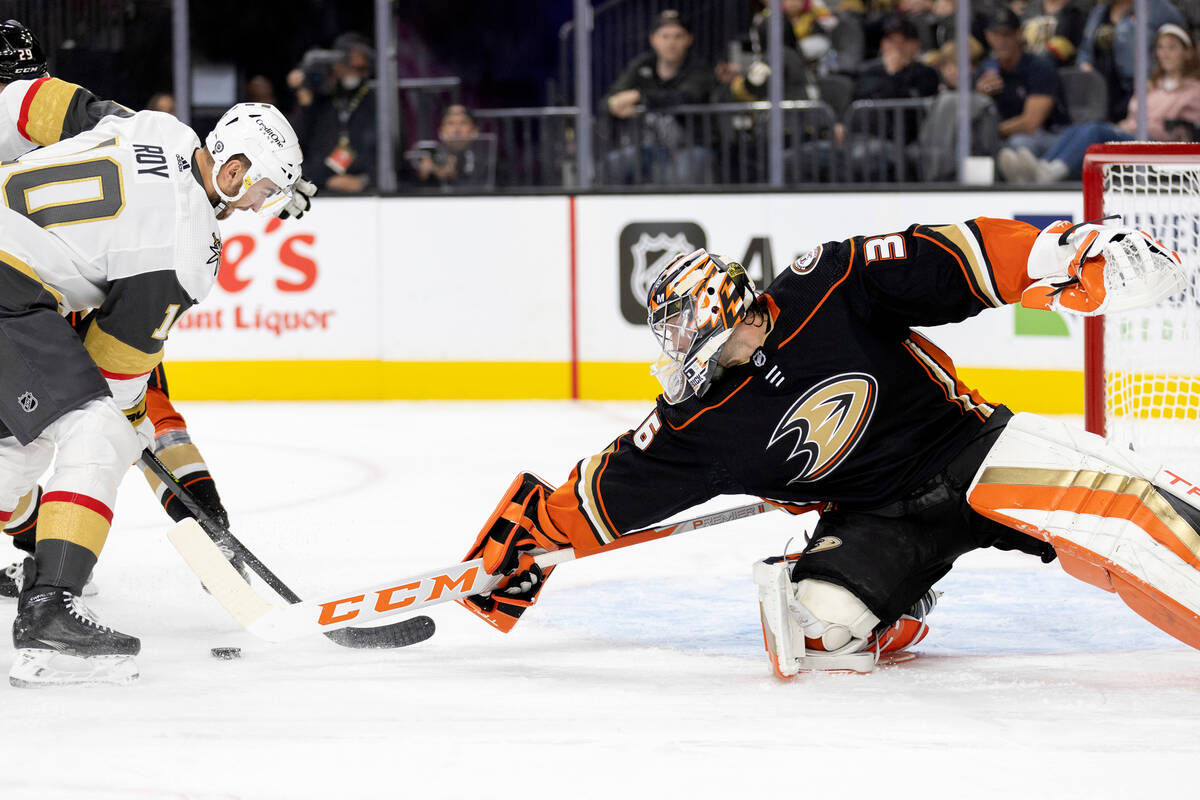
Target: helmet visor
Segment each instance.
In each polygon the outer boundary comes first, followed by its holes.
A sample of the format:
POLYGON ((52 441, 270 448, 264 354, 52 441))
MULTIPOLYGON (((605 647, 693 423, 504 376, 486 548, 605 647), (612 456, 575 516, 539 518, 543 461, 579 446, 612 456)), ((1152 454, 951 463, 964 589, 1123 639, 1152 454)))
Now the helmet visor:
POLYGON ((247 176, 245 190, 241 198, 241 207, 248 208, 260 214, 266 214, 265 208, 282 207, 278 204, 286 201, 285 193, 275 182, 268 178, 262 177, 255 179, 251 176, 247 176))

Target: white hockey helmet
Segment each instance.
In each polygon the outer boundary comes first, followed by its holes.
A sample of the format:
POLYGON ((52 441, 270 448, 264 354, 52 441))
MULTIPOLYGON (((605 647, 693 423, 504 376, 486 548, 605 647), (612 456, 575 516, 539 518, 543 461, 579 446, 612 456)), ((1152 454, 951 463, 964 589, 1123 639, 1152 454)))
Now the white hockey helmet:
POLYGON ((205 145, 213 160, 212 182, 224 205, 237 201, 249 195, 255 200, 251 207, 260 213, 274 215, 283 208, 291 194, 293 185, 301 175, 302 154, 296 133, 284 115, 272 105, 263 103, 240 103, 231 107, 220 119, 206 138, 205 145), (240 154, 251 162, 238 193, 227 196, 217 181, 217 173, 230 158, 240 154))

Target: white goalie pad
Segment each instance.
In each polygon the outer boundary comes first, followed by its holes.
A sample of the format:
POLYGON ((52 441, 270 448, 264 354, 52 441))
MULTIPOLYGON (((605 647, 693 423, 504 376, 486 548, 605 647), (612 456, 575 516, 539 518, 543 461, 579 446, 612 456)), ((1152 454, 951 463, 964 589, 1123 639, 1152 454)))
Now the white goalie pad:
POLYGON ((800 581, 810 603, 832 607, 830 616, 854 619, 847 625, 823 620, 797 599, 797 589, 790 579, 791 561, 781 560, 774 563, 759 561, 754 564, 754 579, 758 589, 765 645, 775 672, 780 678, 791 679, 801 671, 872 672, 877 662, 876 652, 863 652, 873 628, 880 622, 864 605, 844 589, 817 581, 800 581), (829 644, 841 642, 837 649, 812 651, 806 647, 806 634, 811 638, 823 638, 829 644), (837 591, 824 592, 814 583, 837 591))
POLYGON ((984 460, 968 491, 969 504, 982 515, 1047 541, 1055 547, 1065 572, 1119 595, 1132 608, 1159 628, 1200 649, 1200 536, 1192 523, 1199 515, 1181 515, 1162 493, 1168 491, 1195 507, 1197 496, 1186 497, 1191 483, 1129 452, 1109 447, 1102 438, 1032 414, 1015 414, 984 460))

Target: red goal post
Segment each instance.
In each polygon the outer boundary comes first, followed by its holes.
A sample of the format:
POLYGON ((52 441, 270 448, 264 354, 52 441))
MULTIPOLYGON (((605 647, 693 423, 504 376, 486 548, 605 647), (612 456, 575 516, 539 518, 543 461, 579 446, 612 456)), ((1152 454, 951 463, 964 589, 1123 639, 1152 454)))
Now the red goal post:
POLYGON ((1179 252, 1190 277, 1186 290, 1151 308, 1085 320, 1085 422, 1087 429, 1164 462, 1200 461, 1200 144, 1130 142, 1093 145, 1087 152, 1083 165, 1084 218, 1090 220, 1118 213, 1127 224, 1144 230, 1179 252))

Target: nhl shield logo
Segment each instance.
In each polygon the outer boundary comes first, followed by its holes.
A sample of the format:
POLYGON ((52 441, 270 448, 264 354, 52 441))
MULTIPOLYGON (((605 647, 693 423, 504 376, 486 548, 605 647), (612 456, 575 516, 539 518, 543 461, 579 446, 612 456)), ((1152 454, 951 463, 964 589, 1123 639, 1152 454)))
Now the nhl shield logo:
POLYGON ((27 413, 33 412, 38 406, 38 400, 29 390, 18 396, 17 401, 22 410, 27 413))
POLYGON ((638 222, 627 225, 619 235, 619 248, 620 312, 628 322, 640 326, 646 323, 646 301, 649 288, 662 269, 675 257, 706 246, 706 235, 700 226, 692 222, 638 222))

